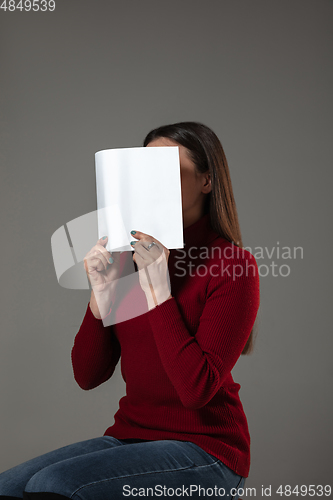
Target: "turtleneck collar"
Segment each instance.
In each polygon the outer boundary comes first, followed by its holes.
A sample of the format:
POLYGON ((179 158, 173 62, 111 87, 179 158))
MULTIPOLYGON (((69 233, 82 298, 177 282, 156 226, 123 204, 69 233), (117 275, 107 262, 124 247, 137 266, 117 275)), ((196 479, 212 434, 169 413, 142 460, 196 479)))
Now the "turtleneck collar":
POLYGON ((202 247, 207 245, 213 240, 219 237, 219 234, 214 231, 211 226, 210 219, 210 214, 206 213, 199 219, 194 223, 189 226, 183 230, 183 234, 184 248, 185 250, 191 247, 202 247))

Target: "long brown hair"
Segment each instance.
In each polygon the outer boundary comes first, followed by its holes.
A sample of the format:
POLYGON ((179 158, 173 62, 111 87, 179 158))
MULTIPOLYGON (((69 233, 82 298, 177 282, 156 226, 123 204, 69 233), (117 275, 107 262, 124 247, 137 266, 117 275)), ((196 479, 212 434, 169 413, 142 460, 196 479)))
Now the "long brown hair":
MULTIPOLYGON (((242 240, 238 217, 227 160, 221 143, 217 136, 209 127, 197 122, 181 122, 173 124, 159 127, 149 132, 145 138, 143 144, 144 147, 157 138, 168 138, 178 143, 186 148, 199 173, 209 172, 211 177, 212 191, 206 195, 204 213, 210 213, 210 219, 213 230, 228 241, 232 242, 239 247, 243 248, 242 240)), ((253 351, 254 340, 254 336, 256 332, 256 321, 244 348, 241 354, 248 354, 253 351)))

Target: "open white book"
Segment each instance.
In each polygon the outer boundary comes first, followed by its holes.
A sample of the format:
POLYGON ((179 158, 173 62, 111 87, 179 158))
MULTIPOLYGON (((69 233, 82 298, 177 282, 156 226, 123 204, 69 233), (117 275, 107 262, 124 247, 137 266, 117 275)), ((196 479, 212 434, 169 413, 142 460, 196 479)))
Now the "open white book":
POLYGON ((183 240, 183 230, 179 151, 178 147, 134 147, 103 150, 95 153, 96 182, 98 217, 98 237, 108 236, 107 251, 131 251, 130 242, 136 239, 130 234, 131 230, 141 231, 157 239, 168 249, 184 247, 183 240))

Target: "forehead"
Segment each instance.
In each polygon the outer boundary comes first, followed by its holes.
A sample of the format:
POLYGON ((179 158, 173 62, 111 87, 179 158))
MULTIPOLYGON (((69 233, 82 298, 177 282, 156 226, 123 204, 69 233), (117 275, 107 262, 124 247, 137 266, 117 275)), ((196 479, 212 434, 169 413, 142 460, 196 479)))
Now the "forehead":
POLYGON ((155 147, 175 146, 182 147, 175 141, 174 141, 171 139, 163 137, 159 138, 157 138, 155 139, 146 146, 148 147, 150 146, 155 147))
POLYGON ((175 141, 171 139, 163 137, 154 140, 147 145, 147 147, 159 147, 174 146, 178 146, 179 150, 179 155, 182 166, 195 166, 190 158, 188 150, 186 148, 175 141))

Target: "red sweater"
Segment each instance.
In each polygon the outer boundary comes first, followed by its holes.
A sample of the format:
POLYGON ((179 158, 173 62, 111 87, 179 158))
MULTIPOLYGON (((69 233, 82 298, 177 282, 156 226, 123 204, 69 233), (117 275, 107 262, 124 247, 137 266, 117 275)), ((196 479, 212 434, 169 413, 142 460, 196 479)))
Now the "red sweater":
MULTIPOLYGON (((82 389, 92 389, 110 378, 121 355, 121 370, 126 386, 126 395, 120 399, 119 408, 114 417, 115 422, 104 434, 120 439, 131 438, 150 440, 172 439, 190 441, 216 457, 241 476, 248 477, 250 465, 250 439, 246 417, 238 393, 240 385, 234 382, 231 372, 245 345, 254 323, 259 305, 259 274, 255 259, 250 252, 240 249, 217 234, 211 229, 209 214, 206 215, 184 230, 184 249, 171 249, 168 263, 172 298, 140 316, 104 327, 102 321, 94 317, 88 305, 82 324, 76 336, 72 352, 72 360, 75 379, 82 389)), ((133 295, 129 292, 128 297, 123 297, 120 309, 124 309, 124 304, 130 311, 133 295)), ((121 256, 123 260, 129 259, 133 265, 132 252, 124 252, 121 256)))

